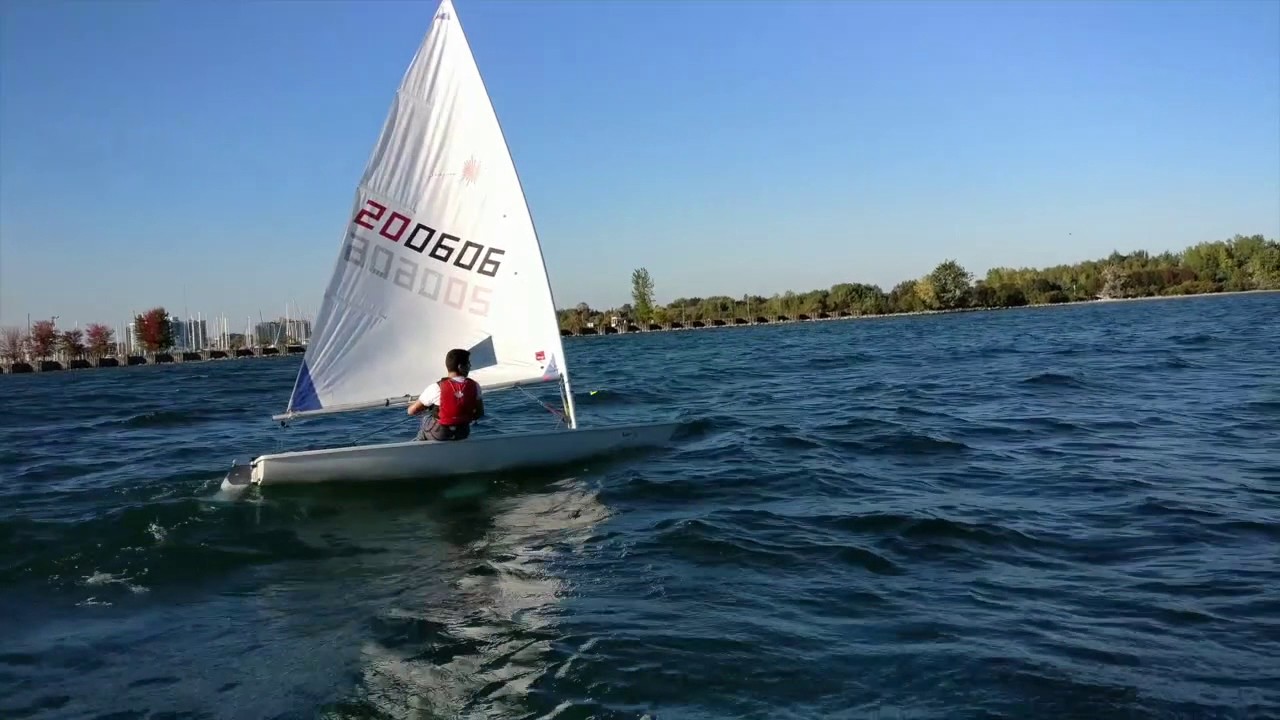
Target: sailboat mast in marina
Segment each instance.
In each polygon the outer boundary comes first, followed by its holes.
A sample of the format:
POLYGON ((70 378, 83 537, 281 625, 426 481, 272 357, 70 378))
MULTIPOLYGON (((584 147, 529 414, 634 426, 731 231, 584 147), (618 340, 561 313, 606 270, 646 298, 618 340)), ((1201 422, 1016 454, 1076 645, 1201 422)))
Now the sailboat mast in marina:
POLYGON ((565 462, 622 448, 660 444, 668 440, 677 426, 671 423, 579 429, 569 374, 542 250, 516 169, 470 48, 450 0, 440 2, 429 29, 403 77, 355 193, 332 272, 285 412, 273 417, 283 422, 324 414, 408 406, 425 384, 438 377, 446 353, 454 347, 471 350, 471 376, 486 392, 550 382, 558 382, 567 426, 552 432, 495 435, 451 442, 401 442, 265 455, 252 461, 253 483, 383 479, 460 474, 565 462))

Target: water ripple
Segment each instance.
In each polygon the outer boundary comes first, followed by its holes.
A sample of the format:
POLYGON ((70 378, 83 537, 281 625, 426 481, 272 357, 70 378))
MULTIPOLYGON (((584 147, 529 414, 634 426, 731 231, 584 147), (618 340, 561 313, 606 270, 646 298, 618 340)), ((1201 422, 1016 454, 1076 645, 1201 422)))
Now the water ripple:
MULTIPOLYGON (((676 417, 687 422, 673 447, 569 468, 436 483, 271 489, 231 502, 216 489, 232 457, 347 441, 385 426, 384 415, 325 418, 280 430, 268 420, 286 398, 298 360, 285 358, 0 378, 0 638, 0 717, 650 718, 981 717, 1263 718, 1280 716, 1280 563, 1280 378, 1275 371, 1280 295, 1257 295, 568 340, 580 415, 591 425, 676 417)), ((488 432, 548 428, 548 413, 515 393, 494 394, 488 432)), ((390 440, 412 435, 408 424, 381 432, 390 440)))

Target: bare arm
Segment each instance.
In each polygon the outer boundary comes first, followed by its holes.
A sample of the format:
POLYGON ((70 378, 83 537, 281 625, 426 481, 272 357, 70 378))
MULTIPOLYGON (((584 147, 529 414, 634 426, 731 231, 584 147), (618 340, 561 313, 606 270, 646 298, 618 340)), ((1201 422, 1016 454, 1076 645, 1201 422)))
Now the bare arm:
POLYGON ((430 385, 407 407, 407 414, 411 416, 418 415, 430 410, 435 406, 439 399, 439 395, 438 388, 434 385, 430 385))

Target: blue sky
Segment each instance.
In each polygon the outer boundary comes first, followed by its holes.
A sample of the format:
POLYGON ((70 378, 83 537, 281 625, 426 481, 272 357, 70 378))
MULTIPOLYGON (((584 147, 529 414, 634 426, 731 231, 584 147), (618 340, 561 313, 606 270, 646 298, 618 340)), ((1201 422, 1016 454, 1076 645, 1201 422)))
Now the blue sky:
MULTIPOLYGON (((633 267, 648 266, 663 302, 682 295, 764 294, 858 280, 888 287, 952 256, 980 276, 989 266, 1054 264, 1140 248, 1158 251, 1241 233, 1280 236, 1280 4, 1273 2, 867 2, 454 0, 519 168, 540 234, 558 305, 625 303, 633 267)), ((156 305, 238 317, 282 314, 287 301, 314 312, 331 271, 355 184, 377 136, 396 86, 433 13, 435 2, 170 2, 11 0, 0 5, 0 324, 59 314, 61 323, 123 320, 129 311, 156 305)))

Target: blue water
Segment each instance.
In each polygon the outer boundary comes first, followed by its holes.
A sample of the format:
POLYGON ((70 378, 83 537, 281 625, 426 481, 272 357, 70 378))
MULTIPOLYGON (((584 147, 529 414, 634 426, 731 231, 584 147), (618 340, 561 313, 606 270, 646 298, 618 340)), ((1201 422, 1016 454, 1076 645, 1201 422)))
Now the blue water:
MULTIPOLYGON (((583 424, 680 418, 688 424, 671 448, 543 472, 436 483, 253 490, 237 502, 220 496, 218 484, 233 457, 374 436, 408 438, 415 428, 379 412, 278 428, 268 418, 283 408, 297 368, 296 358, 0 377, 0 718, 1112 718, 1261 718, 1280 714, 1280 295, 1270 294, 576 339, 566 341, 583 424)), ((554 418, 524 396, 492 395, 487 433, 552 426, 554 418)))

